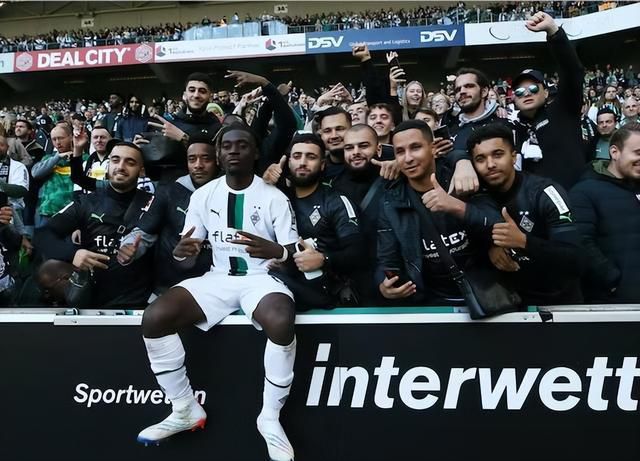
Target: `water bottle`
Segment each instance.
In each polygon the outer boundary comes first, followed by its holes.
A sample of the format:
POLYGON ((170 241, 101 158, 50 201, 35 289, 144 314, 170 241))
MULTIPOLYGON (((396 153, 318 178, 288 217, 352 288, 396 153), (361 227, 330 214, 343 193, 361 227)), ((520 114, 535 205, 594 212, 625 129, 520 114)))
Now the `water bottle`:
MULTIPOLYGON (((320 269, 311 271, 303 272, 304 275, 307 280, 312 280, 322 276, 324 272, 320 269)), ((312 247, 316 249, 315 241, 311 238, 303 240, 307 245, 312 247)), ((296 248, 299 253, 305 250, 305 247, 298 242, 296 242, 296 248)))

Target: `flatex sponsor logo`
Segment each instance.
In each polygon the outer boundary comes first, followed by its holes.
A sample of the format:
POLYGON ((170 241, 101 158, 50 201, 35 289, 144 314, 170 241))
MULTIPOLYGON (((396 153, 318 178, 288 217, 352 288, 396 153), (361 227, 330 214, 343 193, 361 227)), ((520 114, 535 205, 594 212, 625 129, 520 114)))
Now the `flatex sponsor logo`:
POLYGON ((396 356, 382 356, 378 366, 371 370, 358 365, 327 367, 333 344, 320 342, 317 349, 316 362, 307 393, 306 405, 310 407, 333 407, 344 406, 352 408, 376 407, 380 409, 389 409, 402 405, 414 410, 426 410, 433 407, 448 410, 457 410, 462 393, 479 395, 479 405, 482 410, 496 410, 501 402, 505 402, 507 411, 522 411, 526 403, 537 399, 547 409, 558 412, 570 411, 580 405, 594 411, 621 410, 627 412, 638 411, 638 402, 632 392, 640 373, 637 357, 612 358, 606 357, 594 357, 591 366, 585 364, 585 368, 575 369, 559 365, 548 369, 536 368, 517 368, 479 367, 457 368, 437 371, 424 365, 403 369, 395 366, 396 356), (616 395, 615 400, 605 398, 603 392, 606 386, 606 395, 616 395), (344 390, 353 388, 352 394, 344 390))
POLYGON ((344 36, 340 36, 338 37, 314 37, 308 39, 308 49, 331 48, 339 48, 344 40, 344 36))
MULTIPOLYGON (((153 390, 145 389, 135 389, 133 385, 130 385, 126 388, 115 389, 109 388, 105 389, 97 388, 92 388, 88 383, 79 383, 75 388, 75 394, 73 398, 76 403, 90 408, 97 405, 122 405, 169 404, 170 402, 163 392, 157 389, 153 390)), ((206 400, 206 391, 200 390, 194 392, 195 399, 202 405, 206 400)))
POLYGON ((455 29, 450 31, 444 30, 422 31, 420 33, 420 43, 443 42, 450 42, 454 41, 459 30, 455 29))

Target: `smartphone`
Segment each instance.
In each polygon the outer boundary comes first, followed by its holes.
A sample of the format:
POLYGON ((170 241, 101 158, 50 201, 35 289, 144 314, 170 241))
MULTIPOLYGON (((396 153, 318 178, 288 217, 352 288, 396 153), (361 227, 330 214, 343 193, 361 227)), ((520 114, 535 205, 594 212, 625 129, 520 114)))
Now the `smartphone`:
POLYGON ((6 193, 2 192, 0 192, 0 207, 3 207, 8 206, 8 197, 6 193))
POLYGON ((389 64, 389 65, 391 68, 396 67, 400 67, 400 65, 399 61, 397 57, 393 57, 389 64))
POLYGON ((442 126, 434 131, 433 133, 435 138, 451 139, 451 137, 448 126, 442 126))
POLYGON ((409 281, 405 279, 401 276, 401 272, 399 268, 384 268, 383 271, 387 279, 392 279, 392 278, 397 276, 399 277, 397 281, 393 284, 393 287, 398 288, 400 287, 409 281))

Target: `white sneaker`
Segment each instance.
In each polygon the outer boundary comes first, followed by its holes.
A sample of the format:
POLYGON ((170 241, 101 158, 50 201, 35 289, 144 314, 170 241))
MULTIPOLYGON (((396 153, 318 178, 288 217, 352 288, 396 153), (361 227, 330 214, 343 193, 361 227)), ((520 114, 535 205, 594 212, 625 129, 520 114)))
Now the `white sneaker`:
POLYGON ((164 440, 180 432, 191 430, 204 429, 206 421, 206 414, 202 406, 195 401, 189 405, 177 410, 174 409, 168 417, 159 423, 146 428, 137 436, 137 441, 147 446, 151 444, 158 445, 164 440))
POLYGON ((271 461, 294 461, 294 452, 292 446, 287 437, 280 423, 277 419, 268 419, 260 415, 257 420, 257 426, 258 430, 266 442, 269 456, 271 461))

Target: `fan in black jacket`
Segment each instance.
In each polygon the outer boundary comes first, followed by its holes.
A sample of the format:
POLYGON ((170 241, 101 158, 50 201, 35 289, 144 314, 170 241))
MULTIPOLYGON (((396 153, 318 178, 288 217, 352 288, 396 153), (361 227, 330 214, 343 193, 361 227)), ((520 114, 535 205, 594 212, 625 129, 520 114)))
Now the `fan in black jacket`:
POLYGON ((611 161, 604 160, 596 161, 569 193, 573 203, 576 223, 581 234, 588 258, 588 267, 584 280, 585 295, 588 302, 611 303, 640 303, 640 284, 638 283, 640 271, 640 124, 629 123, 616 131, 612 137, 610 147, 611 161))
POLYGON ((551 103, 547 103, 548 94, 543 75, 539 70, 526 69, 513 80, 515 104, 520 111, 516 123, 516 149, 522 156, 522 170, 550 178, 567 189, 576 182, 583 170, 586 163, 582 142, 581 112, 582 106, 582 87, 584 76, 584 69, 564 30, 556 25, 553 19, 546 13, 538 12, 526 22, 526 27, 533 32, 546 32, 549 49, 557 64, 560 79, 557 94, 551 103))

